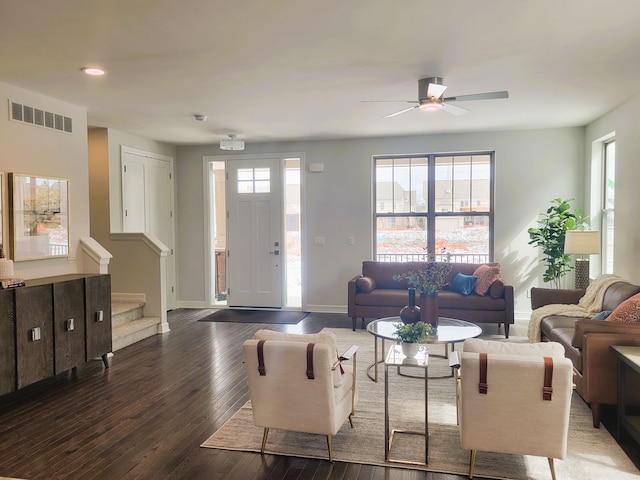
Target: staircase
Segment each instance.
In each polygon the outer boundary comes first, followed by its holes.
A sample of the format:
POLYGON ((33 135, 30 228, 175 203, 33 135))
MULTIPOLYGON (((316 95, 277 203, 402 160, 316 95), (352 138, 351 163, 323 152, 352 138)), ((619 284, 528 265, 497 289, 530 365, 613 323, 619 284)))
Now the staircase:
POLYGON ((126 302, 114 301, 112 304, 112 351, 116 351, 158 333, 158 326, 161 322, 161 317, 145 317, 143 312, 144 306, 144 302, 126 302))

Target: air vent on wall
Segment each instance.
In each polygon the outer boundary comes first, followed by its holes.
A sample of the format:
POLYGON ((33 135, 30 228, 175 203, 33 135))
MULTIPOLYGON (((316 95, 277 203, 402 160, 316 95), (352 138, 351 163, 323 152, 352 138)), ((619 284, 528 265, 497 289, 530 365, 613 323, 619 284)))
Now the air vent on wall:
POLYGON ((63 115, 50 112, 44 110, 10 101, 10 120, 17 121, 24 123, 48 128, 67 133, 72 133, 72 119, 63 115))

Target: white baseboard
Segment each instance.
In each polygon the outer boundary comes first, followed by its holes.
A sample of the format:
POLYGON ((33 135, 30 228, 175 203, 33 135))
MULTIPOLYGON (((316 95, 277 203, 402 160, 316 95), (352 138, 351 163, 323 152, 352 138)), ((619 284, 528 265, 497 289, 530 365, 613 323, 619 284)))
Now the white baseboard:
POLYGON ((347 307, 343 305, 308 305, 302 310, 315 313, 336 313, 347 314, 347 307))

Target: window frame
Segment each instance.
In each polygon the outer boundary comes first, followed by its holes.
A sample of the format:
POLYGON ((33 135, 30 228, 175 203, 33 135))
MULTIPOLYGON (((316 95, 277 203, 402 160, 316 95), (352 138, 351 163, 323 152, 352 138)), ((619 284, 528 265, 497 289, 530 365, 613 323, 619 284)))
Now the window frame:
MULTIPOLYGON (((450 256, 435 251, 437 236, 436 224, 439 218, 460 217, 464 219, 476 217, 488 217, 488 252, 486 260, 477 263, 494 262, 495 180, 495 151, 474 151, 472 152, 438 153, 403 155, 378 155, 373 157, 373 258, 384 261, 384 254, 378 254, 378 223, 380 218, 424 218, 426 222, 426 231, 427 241, 425 259, 434 260, 448 260, 450 256), (470 158, 476 156, 489 156, 489 207, 487 211, 453 211, 439 212, 435 210, 436 204, 436 171, 437 159, 449 157, 453 158, 460 157, 470 158), (425 211, 412 211, 412 200, 408 212, 379 212, 378 185, 378 161, 384 161, 405 160, 408 159, 427 159, 427 194, 425 211)), ((468 202, 470 206, 474 204, 474 199, 472 195, 468 202)), ((394 190, 393 181, 390 190, 394 190)), ((456 200, 452 199, 452 206, 456 200)))
POLYGON ((601 219, 600 223, 601 237, 601 269, 602 273, 613 273, 615 256, 614 254, 615 236, 615 173, 616 159, 615 146, 616 140, 614 135, 602 142, 602 173, 601 196, 601 219), (608 189, 608 174, 611 167, 613 168, 613 206, 610 206, 607 197, 608 189), (613 156, 609 149, 613 145, 613 156))

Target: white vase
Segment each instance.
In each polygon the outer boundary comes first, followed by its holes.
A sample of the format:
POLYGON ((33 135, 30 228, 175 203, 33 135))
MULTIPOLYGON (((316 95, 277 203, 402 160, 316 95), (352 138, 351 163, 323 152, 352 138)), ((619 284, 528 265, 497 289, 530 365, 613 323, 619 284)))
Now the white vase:
POLYGON ((403 354, 407 357, 415 357, 419 350, 420 345, 418 343, 414 343, 402 342, 401 345, 403 354))

